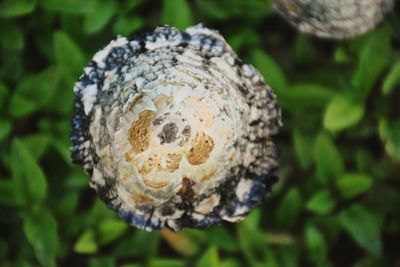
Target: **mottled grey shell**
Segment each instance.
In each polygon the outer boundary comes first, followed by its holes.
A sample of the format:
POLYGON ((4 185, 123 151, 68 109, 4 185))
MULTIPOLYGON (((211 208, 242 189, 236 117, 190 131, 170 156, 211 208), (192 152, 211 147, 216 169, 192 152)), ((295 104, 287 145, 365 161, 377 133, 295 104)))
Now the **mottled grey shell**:
POLYGON ((176 230, 186 227, 205 227, 220 223, 224 220, 234 222, 243 218, 250 210, 259 205, 275 179, 275 171, 278 165, 275 146, 270 137, 278 131, 281 124, 280 111, 274 94, 254 67, 243 63, 217 32, 198 25, 182 31, 165 26, 131 40, 120 37, 95 54, 74 88, 75 96, 75 113, 71 138, 73 143, 72 157, 75 162, 81 164, 86 172, 91 175, 91 185, 110 208, 118 212, 119 216, 140 229, 151 230, 167 227, 176 230))
POLYGON ((282 16, 303 33, 310 34, 325 38, 342 39, 346 39, 360 35, 374 28, 378 23, 382 21, 386 13, 392 10, 394 5, 394 0, 273 0, 273 4, 275 8, 282 16))

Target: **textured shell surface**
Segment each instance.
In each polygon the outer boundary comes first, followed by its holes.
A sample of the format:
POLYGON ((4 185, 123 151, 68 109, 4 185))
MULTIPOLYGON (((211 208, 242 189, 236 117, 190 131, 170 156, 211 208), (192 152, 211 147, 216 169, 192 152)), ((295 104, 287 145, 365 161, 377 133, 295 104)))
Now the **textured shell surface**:
POLYGON ((374 28, 378 23, 382 21, 386 13, 392 10, 394 5, 394 0, 273 0, 273 4, 275 8, 281 15, 302 32, 326 38, 341 39, 351 38, 364 33, 374 28))
POLYGON ((119 216, 138 228, 149 231, 165 227, 176 231, 184 227, 206 227, 226 221, 235 222, 245 217, 251 209, 258 206, 276 179, 277 155, 271 136, 277 133, 281 123, 280 112, 275 95, 254 67, 243 63, 218 32, 199 25, 181 31, 167 26, 159 27, 154 31, 129 40, 120 36, 95 54, 74 88, 75 98, 75 113, 72 123, 72 157, 75 163, 81 164, 91 178, 90 184, 109 208, 116 210, 119 216))

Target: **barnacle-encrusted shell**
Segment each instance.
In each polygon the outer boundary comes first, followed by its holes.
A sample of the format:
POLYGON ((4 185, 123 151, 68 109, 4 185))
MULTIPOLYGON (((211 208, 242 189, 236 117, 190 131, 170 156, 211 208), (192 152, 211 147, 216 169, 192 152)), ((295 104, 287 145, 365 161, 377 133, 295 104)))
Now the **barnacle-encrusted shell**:
POLYGON ((274 8, 293 25, 302 32, 315 35, 320 37, 340 39, 350 38, 364 33, 374 28, 383 19, 385 14, 393 8, 394 0, 273 0, 274 8))
POLYGON ((132 40, 120 37, 95 54, 74 88, 76 98, 72 137, 72 156, 75 162, 82 164, 86 172, 92 176, 91 185, 110 208, 118 211, 120 216, 138 228, 149 230, 165 227, 177 230, 183 227, 203 227, 219 223, 223 220, 235 222, 243 218, 250 210, 258 205, 274 180, 274 171, 277 167, 276 151, 270 135, 276 134, 280 125, 280 113, 275 96, 258 72, 253 67, 242 62, 218 33, 198 25, 181 32, 174 28, 160 27, 154 31, 132 40))

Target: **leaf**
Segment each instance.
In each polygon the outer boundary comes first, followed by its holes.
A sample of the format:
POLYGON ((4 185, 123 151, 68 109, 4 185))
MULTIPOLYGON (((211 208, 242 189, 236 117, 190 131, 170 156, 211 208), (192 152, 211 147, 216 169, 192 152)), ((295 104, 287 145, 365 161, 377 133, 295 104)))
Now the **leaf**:
POLYGON ((148 267, 185 267, 186 265, 184 261, 177 259, 153 259, 148 265, 148 267))
POLYGON ((193 20, 191 10, 189 5, 186 0, 164 0, 163 3, 162 19, 163 23, 181 29, 183 29, 193 24, 193 20))
POLYGON ((117 10, 117 6, 114 1, 102 1, 101 3, 97 2, 95 8, 90 13, 86 14, 83 25, 83 28, 86 33, 91 34, 95 33, 101 30, 110 20, 117 10))
POLYGON ((128 225, 124 222, 120 220, 112 219, 107 219, 103 221, 101 221, 98 225, 98 243, 102 245, 108 244, 113 241, 120 237, 128 229, 128 225))
POLYGON ((294 151, 302 169, 307 169, 310 165, 312 163, 313 157, 312 153, 309 152, 312 150, 313 145, 313 141, 311 137, 307 136, 300 131, 299 129, 295 128, 292 135, 293 143, 294 147, 294 151))
POLYGON ((342 173, 344 169, 344 163, 341 155, 332 140, 327 134, 322 133, 317 136, 314 148, 314 159, 316 163, 317 167, 317 174, 319 179, 323 182, 327 182, 329 178, 336 177, 342 173))
POLYGON ((58 82, 59 77, 59 73, 57 69, 53 67, 49 67, 49 68, 35 75, 31 76, 26 76, 18 85, 14 93, 11 98, 10 106, 9 107, 11 116, 17 118, 27 116, 27 115, 44 106, 50 100, 54 93, 58 82))
POLYGON ((398 160, 400 160, 400 120, 390 122, 386 119, 380 119, 379 124, 379 133, 380 137, 384 144, 386 152, 393 157, 398 160))
POLYGON ((336 180, 336 186, 340 193, 343 198, 351 198, 356 196, 369 190, 373 184, 373 178, 368 175, 360 173, 345 173, 336 180))
POLYGON ((22 31, 18 25, 9 21, 2 21, 1 24, 2 24, 0 28, 0 47, 3 47, 4 49, 13 50, 22 50, 24 47, 24 36, 22 31))
POLYGON ((387 96, 388 95, 397 87, 395 86, 400 86, 400 59, 398 59, 392 67, 391 69, 385 78, 383 83, 382 90, 383 94, 387 96))
POLYGON ((74 251, 78 253, 85 254, 93 254, 97 252, 98 248, 98 246, 95 239, 95 235, 93 230, 89 229, 90 230, 87 230, 81 235, 77 241, 74 246, 74 251))
POLYGON ((225 228, 221 227, 213 227, 208 230, 207 231, 206 233, 208 237, 208 244, 215 246, 218 248, 223 249, 227 251, 236 251, 238 247, 235 241, 225 228))
POLYGON ((143 19, 141 17, 137 16, 129 17, 121 16, 115 21, 113 29, 114 33, 119 35, 128 36, 142 28, 145 24, 143 19))
POLYGON ((335 207, 335 202, 329 191, 330 190, 321 190, 313 195, 309 200, 306 205, 307 210, 308 210, 320 215, 326 215, 330 213, 335 207))
POLYGON ((276 221, 279 225, 283 227, 290 228, 295 224, 302 209, 303 205, 303 200, 299 190, 297 187, 293 187, 284 195, 283 199, 278 207, 276 215, 276 221))
POLYGON ((363 118, 365 110, 364 106, 360 103, 356 102, 345 96, 341 95, 338 95, 330 101, 324 114, 323 124, 325 129, 332 131, 340 131, 355 125, 363 118))
POLYGON ((380 228, 376 217, 369 212, 366 208, 358 204, 356 204, 343 211, 339 214, 339 219, 343 227, 355 241, 359 245, 375 256, 380 256, 382 253, 382 246, 380 228))
POLYGON ((219 261, 218 252, 216 248, 214 247, 210 247, 198 260, 196 263, 196 267, 219 267, 219 261))
POLYGON ((318 264, 325 262, 327 257, 327 245, 325 239, 325 238, 318 228, 312 225, 308 225, 307 227, 306 225, 304 236, 306 247, 308 251, 310 258, 316 263, 320 263, 318 264))
POLYGON ((9 18, 16 17, 29 14, 30 13, 34 10, 37 0, 16 0, 18 1, 12 0, 7 0, 0 4, 0 17, 9 18))
POLYGON ((24 217, 23 228, 25 234, 27 239, 34 249, 36 257, 43 266, 55 266, 55 260, 59 244, 59 240, 57 232, 57 223, 55 219, 52 214, 47 211, 41 211, 34 215, 30 214, 24 217))
POLYGON ((12 126, 10 122, 10 121, 0 118, 0 142, 8 136, 11 130, 12 126))
POLYGON ((47 190, 47 183, 46 178, 43 172, 40 167, 35 161, 35 160, 28 150, 20 140, 14 139, 12 143, 11 150, 11 163, 12 175, 14 183, 14 187, 17 195, 18 194, 25 200, 25 204, 31 205, 34 203, 39 203, 45 198, 47 190))
POLYGON ((57 12, 68 15, 77 14, 83 14, 90 13, 95 7, 95 1, 91 0, 79 1, 81 0, 41 0, 40 3, 47 11, 57 12))
POLYGON ((282 104, 282 107, 288 110, 294 111, 295 110, 302 110, 312 108, 316 109, 320 109, 324 108, 329 101, 334 97, 334 90, 330 88, 318 84, 306 83, 299 83, 292 86, 286 90, 281 94, 279 99, 282 104))
POLYGON ((220 267, 240 267, 241 265, 239 261, 233 258, 229 259, 228 257, 228 259, 224 259, 220 264, 220 267))
POLYGON ((21 139, 21 141, 32 156, 35 160, 36 160, 40 159, 48 147, 50 140, 48 135, 42 134, 32 134, 34 135, 29 135, 21 139))
POLYGON ((69 75, 75 79, 77 79, 81 73, 83 67, 85 63, 85 59, 83 53, 79 47, 65 32, 61 31, 55 32, 53 37, 54 51, 54 55, 57 63, 59 67, 63 72, 64 74, 69 75))
POLYGON ((284 74, 280 67, 273 58, 261 50, 253 50, 250 55, 250 63, 254 65, 260 72, 263 76, 267 84, 276 92, 278 96, 282 93, 287 89, 288 83, 284 74))
POLYGON ((196 254, 199 250, 199 248, 197 244, 187 235, 183 232, 179 232, 177 233, 167 229, 162 229, 161 234, 163 238, 169 245, 169 246, 180 254, 187 256, 192 256, 196 254))
POLYGON ((391 52, 390 37, 391 32, 389 27, 386 25, 371 33, 362 48, 357 68, 352 78, 353 89, 351 91, 353 98, 363 100, 367 98, 371 89, 389 62, 391 52))

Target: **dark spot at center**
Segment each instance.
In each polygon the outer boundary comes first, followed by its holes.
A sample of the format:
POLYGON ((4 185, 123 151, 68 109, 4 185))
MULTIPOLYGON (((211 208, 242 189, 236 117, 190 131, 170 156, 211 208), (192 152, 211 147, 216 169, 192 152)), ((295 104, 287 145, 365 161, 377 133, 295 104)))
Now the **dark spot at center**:
POLYGON ((164 126, 161 133, 157 136, 161 139, 160 143, 162 144, 167 143, 171 143, 175 141, 178 130, 178 128, 175 123, 169 123, 165 125, 164 126))

